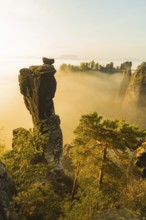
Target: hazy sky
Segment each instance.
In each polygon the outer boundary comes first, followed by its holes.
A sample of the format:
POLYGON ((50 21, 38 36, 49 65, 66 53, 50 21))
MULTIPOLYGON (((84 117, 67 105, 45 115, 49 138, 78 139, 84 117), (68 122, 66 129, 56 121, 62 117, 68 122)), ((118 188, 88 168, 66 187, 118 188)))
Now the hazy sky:
POLYGON ((146 59, 146 0, 4 0, 0 0, 0 57, 7 56, 54 56, 56 57, 62 54, 74 54, 82 58, 132 58, 146 59))

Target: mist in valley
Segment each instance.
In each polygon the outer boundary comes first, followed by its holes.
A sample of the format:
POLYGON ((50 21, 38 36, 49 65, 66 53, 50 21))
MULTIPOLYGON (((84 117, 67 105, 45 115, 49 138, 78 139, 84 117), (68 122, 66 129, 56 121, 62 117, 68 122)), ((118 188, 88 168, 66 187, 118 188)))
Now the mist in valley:
MULTIPOLYGON (((78 124, 80 119, 81 115, 91 113, 95 111, 101 115, 108 118, 116 118, 117 114, 117 107, 116 101, 118 93, 122 75, 120 74, 106 74, 98 72, 85 72, 87 73, 79 72, 74 73, 70 72, 63 72, 57 71, 56 75, 57 85, 57 89, 56 94, 54 100, 55 104, 55 108, 56 114, 60 115, 61 121, 61 125, 63 132, 64 139, 64 143, 67 143, 71 141, 73 137, 73 131, 78 124)), ((15 74, 10 76, 6 74, 0 81, 0 100, 1 104, 0 117, 0 135, 1 133, 0 139, 1 143, 4 143, 7 147, 11 147, 12 137, 12 132, 14 128, 23 127, 28 129, 33 127, 30 113, 29 113, 24 104, 23 97, 19 92, 18 75, 15 74)))
MULTIPOLYGON (((61 122, 61 126, 63 133, 64 140, 64 144, 72 142, 73 136, 73 132, 79 122, 81 115, 96 112, 101 115, 105 118, 116 119, 127 119, 131 122, 137 123, 141 124, 142 118, 146 116, 142 116, 141 111, 135 108, 130 109, 129 107, 125 109, 121 107, 121 101, 119 98, 119 94, 120 86, 122 81, 123 75, 122 73, 107 74, 99 71, 79 72, 73 72, 69 71, 65 72, 58 70, 55 75, 57 82, 57 88, 54 100, 55 108, 55 112, 60 116, 61 122), (141 116, 139 118, 139 111, 141 116)), ((20 93, 18 79, 19 70, 23 67, 28 66, 34 64, 34 65, 38 64, 38 60, 28 60, 21 60, 16 62, 11 62, 11 72, 8 66, 4 66, 2 72, 5 73, 1 75, 0 86, 0 101, 1 105, 0 114, 0 143, 6 144, 6 147, 11 147, 13 129, 20 127, 28 129, 33 127, 31 116, 29 112, 26 108, 23 99, 23 97, 20 93)), ((59 66, 55 66, 56 69, 59 69, 59 66)))
POLYGON ((100 115, 104 116, 106 118, 115 118, 119 115, 118 106, 118 94, 121 81, 122 77, 122 74, 106 74, 99 72, 68 72, 66 73, 58 71, 56 75, 57 83, 57 90, 56 95, 54 100, 55 104, 56 114, 59 114, 61 121, 61 126, 63 130, 64 138, 64 143, 72 141, 73 135, 73 130, 75 129, 79 122, 81 115, 85 114, 89 114, 96 111, 100 115))

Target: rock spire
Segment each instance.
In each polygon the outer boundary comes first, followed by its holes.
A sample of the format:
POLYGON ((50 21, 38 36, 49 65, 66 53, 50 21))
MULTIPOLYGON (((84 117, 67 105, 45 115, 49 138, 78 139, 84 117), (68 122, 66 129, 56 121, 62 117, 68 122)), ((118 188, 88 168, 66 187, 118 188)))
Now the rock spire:
POLYGON ((20 69, 19 80, 20 91, 24 98, 24 102, 26 107, 29 111, 32 117, 32 122, 33 120, 34 127, 39 129, 42 134, 47 133, 49 137, 48 145, 44 150, 45 157, 48 162, 54 162, 59 165, 60 161, 60 158, 62 154, 62 134, 60 126, 60 120, 59 116, 55 114, 55 111, 53 99, 55 95, 56 89, 57 84, 54 75, 56 71, 53 65, 54 63, 54 59, 49 59, 44 56, 42 65, 35 66, 31 66, 27 68, 20 69))

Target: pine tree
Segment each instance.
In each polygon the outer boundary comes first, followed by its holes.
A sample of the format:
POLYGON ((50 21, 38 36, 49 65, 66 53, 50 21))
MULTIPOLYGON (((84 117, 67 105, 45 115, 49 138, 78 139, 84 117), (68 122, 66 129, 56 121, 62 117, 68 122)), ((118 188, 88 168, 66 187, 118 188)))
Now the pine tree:
POLYGON ((139 130, 137 126, 131 125, 124 121, 120 120, 103 120, 103 118, 96 113, 87 115, 83 115, 80 120, 80 122, 74 132, 75 136, 72 146, 69 150, 69 156, 71 159, 74 169, 76 189, 77 189, 73 196, 72 201, 72 213, 79 211, 78 215, 82 215, 84 213, 89 214, 83 219, 94 219, 95 215, 98 211, 110 208, 117 205, 120 194, 121 189, 126 185, 126 170, 130 162, 131 156, 130 152, 132 152, 137 148, 138 144, 142 143, 144 138, 146 134, 146 130, 139 130))

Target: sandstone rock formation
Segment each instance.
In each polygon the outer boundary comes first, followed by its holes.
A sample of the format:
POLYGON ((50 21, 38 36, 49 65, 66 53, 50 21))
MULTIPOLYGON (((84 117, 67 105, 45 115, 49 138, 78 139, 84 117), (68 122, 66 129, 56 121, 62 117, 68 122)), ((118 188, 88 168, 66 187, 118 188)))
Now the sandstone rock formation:
POLYGON ((132 65, 132 62, 128 62, 128 61, 126 62, 121 64, 120 69, 121 72, 123 72, 123 77, 119 92, 119 95, 121 99, 123 99, 127 90, 129 84, 131 79, 132 73, 131 69, 132 65))
POLYGON ((48 162, 54 162, 59 165, 60 163, 60 158, 62 154, 62 133, 60 127, 60 121, 59 116, 55 114, 54 104, 53 100, 56 90, 56 80, 54 76, 56 71, 53 65, 54 59, 43 58, 43 65, 35 66, 31 66, 28 68, 24 68, 20 70, 19 79, 20 91, 23 96, 26 107, 29 111, 32 117, 34 127, 37 127, 43 134, 47 133, 49 137, 49 141, 47 146, 44 150, 45 157, 48 162))
MULTIPOLYGON (((120 69, 124 69, 123 75, 123 79, 121 85, 120 92, 121 104, 122 106, 121 111, 125 118, 131 122, 133 123, 137 123, 141 128, 146 126, 146 62, 145 62, 138 66, 138 67, 134 73, 132 75, 131 68, 132 64, 131 62, 127 62, 124 64, 122 64, 120 69)), ((146 178, 146 142, 144 142, 134 153, 129 169, 129 174, 137 178, 141 178, 142 177, 146 178)))
POLYGON ((146 106, 146 62, 144 62, 139 66, 138 66, 137 70, 134 72, 132 76, 126 92, 123 105, 126 106, 136 107, 141 108, 145 108, 146 106))
POLYGON ((119 93, 119 100, 121 108, 121 112, 120 114, 127 120, 132 123, 136 123, 137 124, 142 128, 144 128, 146 124, 146 113, 145 115, 146 109, 146 64, 145 62, 138 66, 138 67, 134 73, 131 72, 131 62, 126 62, 125 68, 128 68, 124 71, 123 76, 123 81, 122 81, 119 93))
POLYGON ((14 207, 14 203, 12 201, 12 196, 15 192, 15 188, 14 183, 12 179, 8 174, 3 163, 1 161, 0 164, 0 219, 4 220, 7 219, 12 219, 12 210, 14 207))
POLYGON ((122 71, 131 70, 132 64, 132 62, 131 61, 127 61, 123 63, 122 63, 120 67, 120 71, 122 71))
POLYGON ((139 178, 141 177, 146 178, 146 143, 145 141, 142 145, 135 150, 134 154, 130 167, 130 173, 134 175, 135 177, 139 178))

